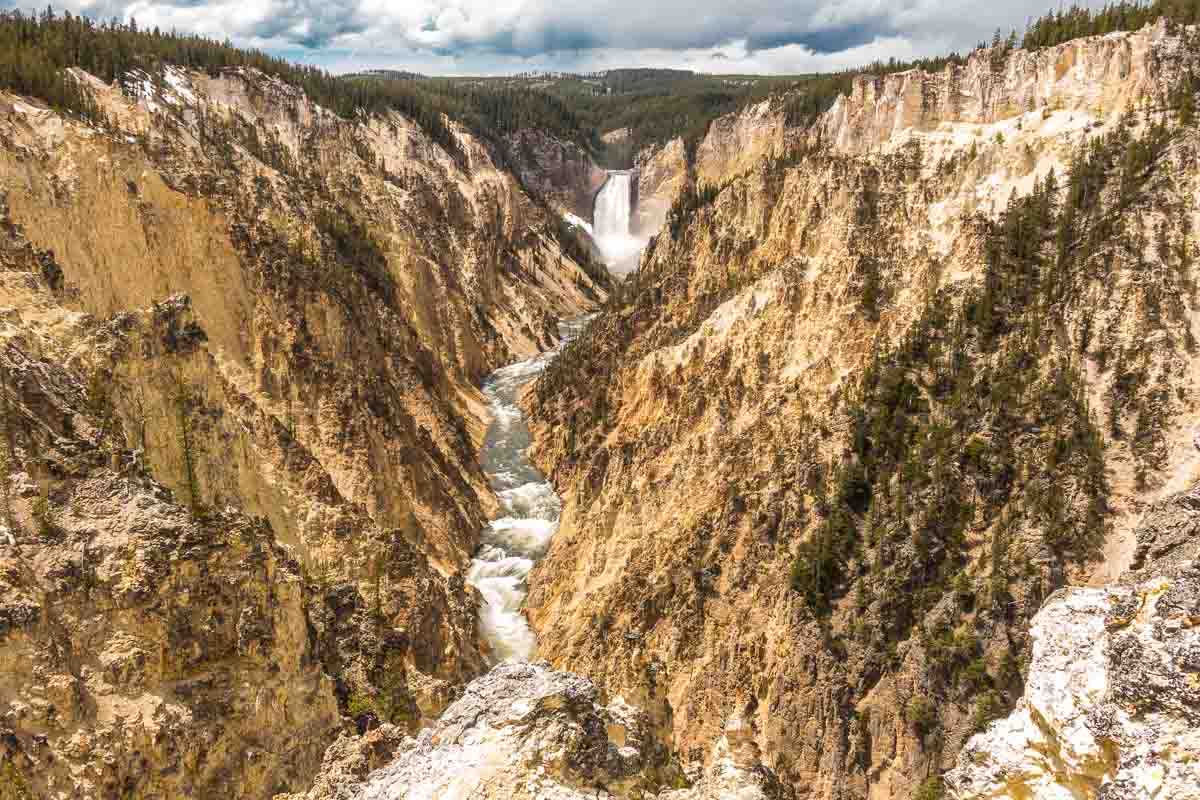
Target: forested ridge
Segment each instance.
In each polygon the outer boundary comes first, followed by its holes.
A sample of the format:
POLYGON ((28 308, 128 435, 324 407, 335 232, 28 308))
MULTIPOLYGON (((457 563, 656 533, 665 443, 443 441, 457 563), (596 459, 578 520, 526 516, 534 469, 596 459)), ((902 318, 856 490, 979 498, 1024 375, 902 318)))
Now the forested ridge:
MULTIPOLYGON (((630 168, 633 154, 644 147, 680 136, 692 144, 699 142, 713 119, 797 86, 806 76, 712 75, 683 70, 643 68, 584 73, 526 74, 502 77, 425 78, 405 75, 405 79, 450 96, 470 95, 503 96, 525 126, 541 127, 587 147, 598 161, 611 168, 630 168), (544 111, 534 111, 536 95, 556 101, 544 111), (616 131, 628 131, 624 136, 605 141, 604 135, 616 131), (557 114, 547 112, 551 109, 563 109, 557 114)), ((379 73, 363 73, 363 78, 379 73)))
POLYGON ((459 146, 443 117, 459 121, 484 140, 496 142, 501 135, 525 127, 538 127, 568 139, 580 139, 580 126, 573 112, 559 100, 545 93, 515 89, 495 90, 377 76, 339 77, 316 67, 292 63, 257 50, 242 48, 201 36, 139 28, 135 20, 98 22, 83 16, 49 10, 35 16, 16 11, 0 14, 0 89, 42 100, 51 106, 95 119, 98 112, 88 94, 66 70, 75 66, 108 83, 135 80, 130 73, 138 69, 157 81, 168 64, 215 74, 230 68, 252 68, 303 90, 312 101, 348 119, 357 115, 395 111, 413 120, 452 155, 459 156, 459 146))
MULTIPOLYGON (((139 28, 136 21, 98 21, 68 12, 57 14, 50 8, 36 16, 13 11, 0 14, 0 89, 40 99, 53 106, 92 117, 96 113, 88 94, 63 70, 76 66, 109 83, 128 79, 131 70, 142 70, 154 78, 167 63, 214 74, 231 67, 253 68, 302 89, 315 102, 344 117, 394 110, 412 119, 453 155, 459 146, 443 120, 446 116, 467 126, 474 134, 494 143, 517 130, 536 128, 582 146, 606 167, 631 167, 633 154, 647 146, 682 136, 691 151, 715 118, 772 97, 779 103, 790 126, 806 126, 849 90, 855 75, 877 75, 917 68, 932 72, 965 61, 960 54, 903 62, 893 59, 835 73, 783 76, 701 74, 687 70, 621 69, 588 74, 522 75, 499 78, 438 78, 405 71, 379 70, 344 76, 202 36, 139 28), (604 134, 625 130, 629 135, 603 140, 604 134)), ((1023 36, 1014 31, 979 44, 979 48, 1047 47, 1081 37, 1138 28, 1162 16, 1179 25, 1200 22, 1200 4, 1190 0, 1153 0, 1149 2, 1118 2, 1097 10, 1078 6, 1052 11, 1028 24, 1023 36)))

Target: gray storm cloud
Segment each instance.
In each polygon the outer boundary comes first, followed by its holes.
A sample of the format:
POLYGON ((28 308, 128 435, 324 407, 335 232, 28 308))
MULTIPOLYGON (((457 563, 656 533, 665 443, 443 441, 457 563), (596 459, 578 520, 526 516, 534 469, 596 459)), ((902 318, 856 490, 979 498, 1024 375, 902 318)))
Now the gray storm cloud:
MULTIPOLYGON (((1047 11, 1048 0, 1015 0, 1004 3, 984 3, 961 0, 745 0, 736 4, 723 0, 512 0, 295 0, 68 0, 54 7, 99 18, 136 18, 140 24, 200 33, 294 53, 297 48, 317 53, 331 47, 353 52, 368 61, 373 52, 426 54, 471 59, 489 58, 498 63, 530 59, 579 63, 581 53, 604 51, 606 60, 623 52, 691 52, 735 45, 743 58, 783 49, 797 57, 835 55, 886 42, 874 55, 926 53, 969 48, 996 29, 1021 28, 1029 18, 1047 11)), ((13 0, 0 0, 0 8, 14 7, 13 0)))

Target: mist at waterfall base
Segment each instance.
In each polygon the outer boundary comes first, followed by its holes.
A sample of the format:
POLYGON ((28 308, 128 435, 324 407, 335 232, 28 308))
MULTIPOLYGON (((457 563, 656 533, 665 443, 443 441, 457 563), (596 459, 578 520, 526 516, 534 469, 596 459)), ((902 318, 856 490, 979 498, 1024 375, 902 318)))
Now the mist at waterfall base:
POLYGON ((640 253, 649 238, 631 235, 630 224, 632 213, 632 174, 628 172, 612 171, 597 196, 594 207, 592 234, 611 272, 622 275, 636 269, 640 253))
POLYGON ((531 441, 529 430, 517 400, 523 387, 538 376, 589 321, 590 317, 559 323, 560 345, 537 356, 496 370, 485 382, 482 390, 490 405, 493 419, 486 434, 482 452, 482 467, 503 506, 504 515, 492 521, 483 533, 481 546, 473 561, 467 580, 481 593, 480 627, 493 663, 514 660, 531 660, 536 650, 536 639, 521 609, 527 594, 526 579, 536 560, 542 556, 558 526, 562 503, 551 486, 525 455, 531 441))

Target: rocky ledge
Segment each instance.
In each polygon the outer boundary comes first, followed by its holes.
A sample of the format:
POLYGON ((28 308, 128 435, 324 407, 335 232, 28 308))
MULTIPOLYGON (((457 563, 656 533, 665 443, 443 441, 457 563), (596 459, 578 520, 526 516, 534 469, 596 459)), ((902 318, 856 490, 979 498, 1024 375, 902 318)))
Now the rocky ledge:
POLYGON ((345 736, 329 749, 320 779, 306 795, 280 796, 276 800, 383 800, 449 798, 460 800, 584 800, 630 798, 669 800, 767 800, 786 796, 769 771, 758 765, 755 748, 738 735, 741 728, 734 720, 716 746, 707 770, 685 770, 654 738, 651 719, 618 697, 604 705, 597 685, 580 676, 553 670, 545 662, 503 664, 468 685, 462 697, 450 706, 438 721, 414 738, 400 738, 398 729, 388 725, 361 738, 345 736), (371 768, 390 757, 392 763, 370 773, 371 768))
POLYGON ((1118 583, 1104 588, 1070 588, 1053 595, 1036 617, 1031 632, 1034 642, 1024 696, 1013 713, 970 740, 946 780, 952 796, 959 799, 1013 797, 1119 800, 1138 798, 1194 798, 1200 796, 1200 546, 1200 486, 1154 505, 1137 532, 1139 551, 1132 570, 1118 583))

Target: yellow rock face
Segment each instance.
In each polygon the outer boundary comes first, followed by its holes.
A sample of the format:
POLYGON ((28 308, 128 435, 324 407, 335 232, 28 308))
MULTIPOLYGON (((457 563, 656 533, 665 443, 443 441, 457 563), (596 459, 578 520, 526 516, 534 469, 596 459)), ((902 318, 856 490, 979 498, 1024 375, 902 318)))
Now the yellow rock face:
MULTIPOLYGON (((716 199, 695 209, 677 231, 659 230, 623 304, 602 316, 539 381, 528 402, 536 460, 551 477, 565 504, 561 527, 531 578, 529 613, 543 653, 555 667, 585 675, 656 716, 676 752, 703 761, 731 714, 741 716, 768 767, 810 797, 907 797, 924 779, 948 768, 982 716, 979 690, 939 677, 942 641, 968 641, 993 682, 1024 649, 1029 620, 1052 588, 1122 572, 1134 558, 1131 533, 1144 505, 1195 473, 1196 359, 1184 342, 1194 321, 1194 305, 1156 334, 1140 298, 1144 279, 1174 271, 1141 265, 1153 248, 1112 248, 1101 285, 1081 276, 1076 301, 1045 312, 1035 373, 1057 359, 1077 359, 1087 407, 1104 432, 1109 514, 1100 560, 1064 568, 1046 549, 1041 525, 1014 531, 1006 546, 1013 565, 1009 619, 965 609, 949 586, 897 635, 881 623, 889 609, 921 589, 896 577, 913 558, 923 521, 911 520, 886 559, 872 543, 871 517, 854 520, 862 539, 825 619, 816 619, 791 584, 797 552, 819 532, 829 508, 821 476, 848 457, 860 376, 902 348, 923 314, 946 309, 949 328, 965 296, 983 280, 989 222, 1054 172, 1061 185, 1081 141, 1117 130, 1123 113, 1149 105, 1159 110, 1128 123, 1139 137, 1158 119, 1174 124, 1161 105, 1186 55, 1177 36, 1152 28, 1030 53, 1015 51, 993 72, 986 51, 943 76, 913 72, 863 80, 823 118, 806 149, 772 149, 778 135, 767 114, 740 145, 783 156, 743 165, 729 160, 716 199), (1111 433, 1112 412, 1128 433, 1137 422, 1111 402, 1121 369, 1094 357, 1097 342, 1142 362, 1150 382, 1165 389, 1163 425, 1139 443, 1111 433), (1097 337, 1079 354, 1083 319, 1097 337), (1073 67, 1056 77, 1056 65, 1070 48, 1073 67), (962 102, 947 100, 951 80, 962 102)), ((1197 219, 1196 132, 1181 130, 1140 201, 1122 212, 1133 230, 1151 231, 1163 220, 1191 259, 1197 251, 1185 228, 1197 219)), ((972 520, 955 574, 984 585, 999 515, 972 520)), ((681 178, 672 144, 643 160, 642 198, 681 178)), ((1052 435, 1032 422, 1012 443, 1030 454, 1052 435)), ((917 459, 888 495, 907 497, 913 477, 937 466, 917 459)), ((736 145, 705 140, 697 154, 739 151, 736 145)), ((709 136, 726 137, 748 121, 730 118, 709 136)), ((1064 478, 1048 490, 1075 499, 1074 483, 1064 478)), ((979 352, 972 356, 979 371, 1003 356, 979 352)), ((930 389, 930 375, 916 370, 911 379, 930 389)), ((957 459, 970 448, 965 440, 951 449, 957 459)), ((1014 496, 1038 491, 1030 480, 1014 496)))

